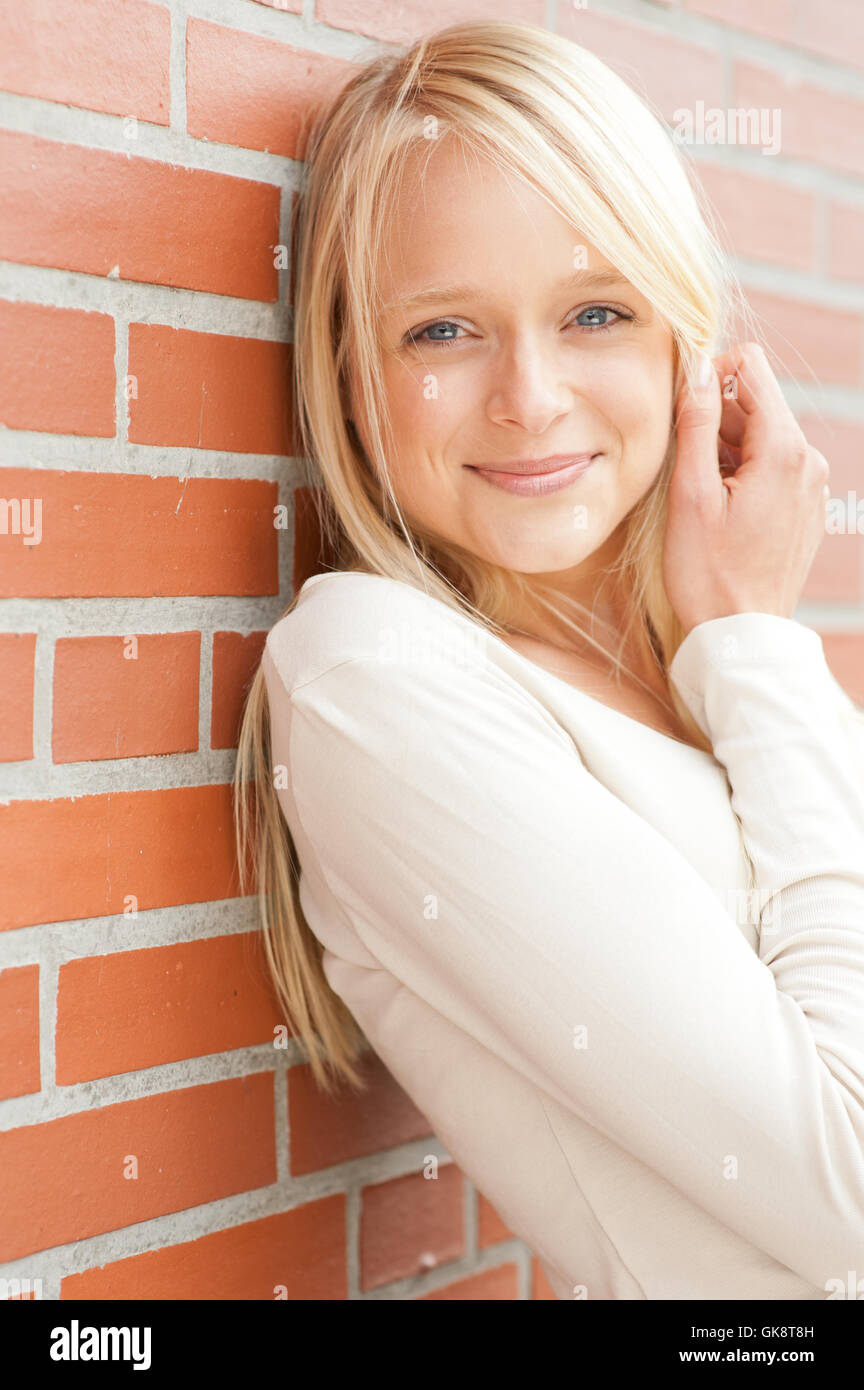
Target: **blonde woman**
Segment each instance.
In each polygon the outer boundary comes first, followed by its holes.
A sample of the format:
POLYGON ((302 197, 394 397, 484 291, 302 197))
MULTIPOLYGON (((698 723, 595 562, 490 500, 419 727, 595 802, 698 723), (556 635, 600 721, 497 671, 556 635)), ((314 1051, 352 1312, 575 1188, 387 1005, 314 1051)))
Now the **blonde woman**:
POLYGON ((457 24, 361 69, 322 118, 309 147, 296 244, 295 388, 304 450, 318 471, 332 570, 311 577, 272 629, 246 707, 235 783, 239 861, 253 858, 273 980, 321 1087, 359 1083, 358 1057, 371 1044, 466 1174, 535 1252, 559 1299, 822 1299, 864 1263, 864 720, 827 669, 819 635, 792 617, 824 527, 828 464, 804 439, 759 345, 698 189, 667 131, 624 82, 586 50, 531 25, 457 24), (729 345, 732 315, 748 325, 747 340, 729 345))

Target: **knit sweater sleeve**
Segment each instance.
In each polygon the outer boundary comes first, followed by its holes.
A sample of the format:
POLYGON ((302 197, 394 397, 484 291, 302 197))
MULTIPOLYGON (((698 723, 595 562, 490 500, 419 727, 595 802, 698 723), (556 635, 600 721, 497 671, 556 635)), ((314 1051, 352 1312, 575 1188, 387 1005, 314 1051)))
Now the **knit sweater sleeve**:
POLYGON ((271 697, 285 720, 293 808, 308 854, 367 949, 383 969, 566 1107, 649 1166, 716 1218, 819 1288, 864 1266, 864 739, 862 718, 829 673, 818 635, 794 620, 746 613, 701 624, 687 634, 669 673, 723 764, 762 898, 759 950, 755 953, 715 891, 675 846, 588 772, 573 741, 541 705, 494 663, 445 645, 428 661, 406 649, 384 657, 367 647, 294 686, 280 642, 271 632, 265 668, 271 697))

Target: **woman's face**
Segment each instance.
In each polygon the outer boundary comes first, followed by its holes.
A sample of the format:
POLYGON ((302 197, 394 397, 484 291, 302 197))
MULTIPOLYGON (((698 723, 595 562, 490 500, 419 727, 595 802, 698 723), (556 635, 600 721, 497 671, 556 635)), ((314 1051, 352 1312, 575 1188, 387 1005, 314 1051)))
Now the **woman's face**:
MULTIPOLYGON (((444 138, 429 157, 422 187, 417 180, 417 161, 410 165, 397 216, 389 228, 379 281, 385 307, 380 325, 384 380, 396 443, 388 468, 405 517, 503 568, 559 579, 573 593, 616 552, 616 529, 658 475, 668 444, 673 410, 674 360, 672 333, 648 301, 531 188, 444 138), (518 490, 494 484, 478 467, 500 470, 514 461, 546 461, 545 470, 561 468, 561 456, 591 456, 588 468, 522 480, 518 490), (600 272, 610 281, 586 281, 600 272)), ((353 415, 364 446, 367 440, 363 410, 355 404, 353 415)))

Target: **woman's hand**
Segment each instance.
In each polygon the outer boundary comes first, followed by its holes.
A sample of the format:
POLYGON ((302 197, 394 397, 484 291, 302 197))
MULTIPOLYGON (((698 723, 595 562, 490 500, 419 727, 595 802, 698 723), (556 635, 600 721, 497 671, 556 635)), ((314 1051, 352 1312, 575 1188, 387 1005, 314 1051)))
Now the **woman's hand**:
POLYGON ((743 612, 763 612, 791 618, 825 530, 829 467, 823 455, 808 444, 785 399, 760 345, 748 342, 714 359, 708 382, 690 392, 685 381, 676 402, 677 456, 670 482, 663 559, 664 582, 671 604, 686 633, 702 621, 743 612))

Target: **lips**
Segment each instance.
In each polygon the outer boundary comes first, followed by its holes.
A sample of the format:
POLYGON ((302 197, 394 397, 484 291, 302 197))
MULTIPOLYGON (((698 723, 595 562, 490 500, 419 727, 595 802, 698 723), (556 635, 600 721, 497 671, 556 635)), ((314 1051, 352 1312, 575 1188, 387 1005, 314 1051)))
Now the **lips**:
POLYGON ((493 466, 468 465, 469 469, 477 473, 486 483, 517 496, 534 497, 546 495, 571 486, 592 464, 599 455, 581 454, 542 460, 524 460, 512 461, 505 467, 500 464, 493 466))
POLYGON ((487 464, 467 465, 475 470, 485 472, 503 472, 515 475, 539 475, 552 473, 571 464, 590 462, 595 455, 588 453, 561 454, 541 459, 516 459, 487 464))

